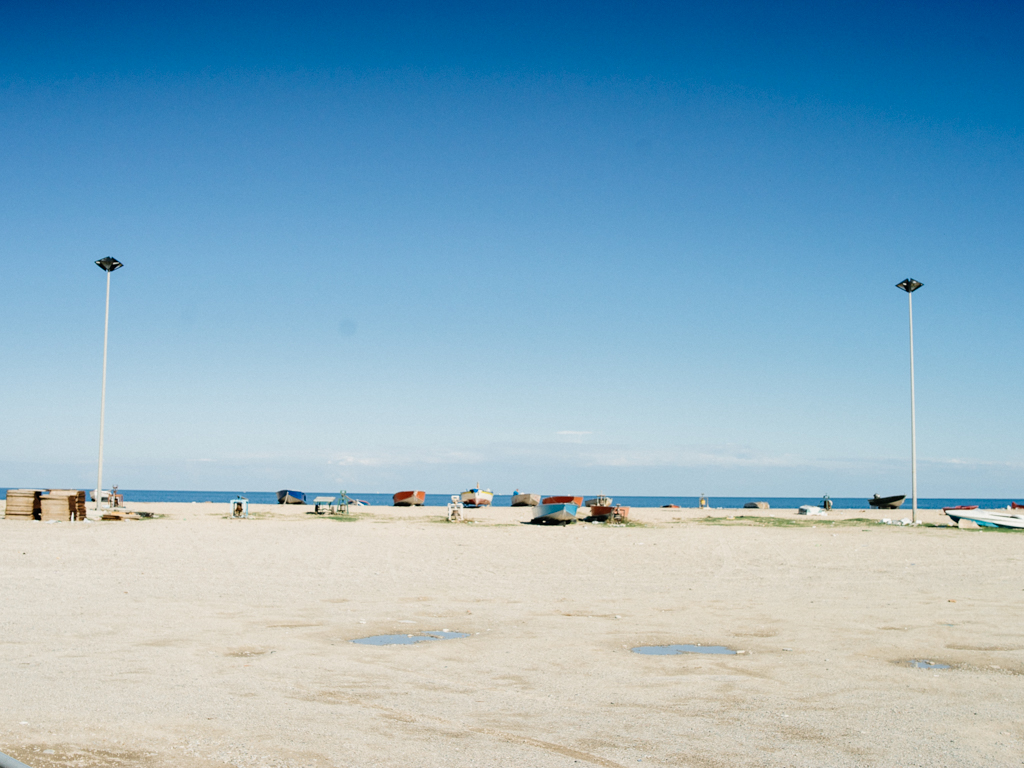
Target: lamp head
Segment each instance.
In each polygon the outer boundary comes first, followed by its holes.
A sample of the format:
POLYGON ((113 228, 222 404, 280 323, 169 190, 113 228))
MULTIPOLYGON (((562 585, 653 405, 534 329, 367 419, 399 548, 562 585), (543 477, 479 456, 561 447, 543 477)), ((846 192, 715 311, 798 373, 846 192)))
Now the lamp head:
POLYGON ((124 265, 117 260, 111 257, 106 257, 96 261, 95 264, 108 273, 120 268, 124 265))
POLYGON ((923 283, 917 281, 909 278, 895 285, 909 294, 923 286, 923 283))

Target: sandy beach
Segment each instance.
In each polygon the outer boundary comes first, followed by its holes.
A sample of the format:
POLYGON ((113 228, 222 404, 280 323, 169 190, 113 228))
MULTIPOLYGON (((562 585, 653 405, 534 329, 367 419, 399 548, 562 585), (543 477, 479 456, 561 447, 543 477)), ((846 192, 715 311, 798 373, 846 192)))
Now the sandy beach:
MULTIPOLYGON (((467 511, 472 523, 446 524, 442 509, 361 508, 353 521, 310 516, 303 507, 252 506, 252 520, 229 520, 226 504, 130 504, 155 519, 86 523, 0 522, 0 749, 34 767, 396 766, 1024 766, 1024 533, 885 526, 864 519, 909 516, 909 512, 834 512, 826 518, 798 518, 793 511, 633 509, 631 526, 579 524, 560 528, 525 525, 529 510, 502 508, 467 511), (442 630, 468 634, 465 638, 383 647, 351 643, 360 637, 442 630), (727 646, 736 655, 639 655, 632 647, 679 643, 727 646), (913 659, 949 664, 949 669, 914 669, 913 659)), ((940 512, 923 511, 924 522, 946 522, 940 512)))

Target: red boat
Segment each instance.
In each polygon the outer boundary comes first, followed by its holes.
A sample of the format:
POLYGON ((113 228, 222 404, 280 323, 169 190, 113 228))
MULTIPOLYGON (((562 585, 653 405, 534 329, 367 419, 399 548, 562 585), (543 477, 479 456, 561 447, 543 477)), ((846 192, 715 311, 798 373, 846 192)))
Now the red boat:
POLYGON ((958 505, 960 506, 955 506, 943 508, 943 512, 951 510, 955 511, 960 510, 973 510, 978 509, 977 505, 970 506, 962 505, 958 505))
POLYGON ((542 504, 574 504, 581 507, 583 503, 583 496, 553 496, 542 499, 542 504))
POLYGON ((1016 509, 1024 509, 1024 504, 1019 504, 1015 502, 1011 502, 1011 508, 1016 509))
POLYGON ((393 494, 393 506, 419 506, 424 504, 425 498, 425 491, 404 491, 393 494))
POLYGON ((628 517, 630 509, 628 506, 594 506, 589 508, 591 517, 599 519, 614 516, 624 519, 628 517))

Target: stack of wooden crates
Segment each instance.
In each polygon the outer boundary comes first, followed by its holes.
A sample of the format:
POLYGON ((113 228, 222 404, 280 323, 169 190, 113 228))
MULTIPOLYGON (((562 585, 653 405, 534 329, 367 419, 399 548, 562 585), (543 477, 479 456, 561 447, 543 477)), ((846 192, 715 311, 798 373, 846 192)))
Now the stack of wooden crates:
POLYGON ((85 491, 56 489, 40 495, 41 507, 40 521, 70 521, 83 520, 85 516, 85 491))
POLYGON ((30 520, 37 519, 41 509, 40 498, 42 491, 29 489, 8 489, 6 496, 6 502, 5 515, 7 519, 22 520, 30 520))
POLYGON ((85 491, 58 489, 45 491, 26 489, 18 490, 12 489, 7 491, 6 517, 13 519, 52 521, 69 521, 84 520, 86 516, 85 501, 85 491))

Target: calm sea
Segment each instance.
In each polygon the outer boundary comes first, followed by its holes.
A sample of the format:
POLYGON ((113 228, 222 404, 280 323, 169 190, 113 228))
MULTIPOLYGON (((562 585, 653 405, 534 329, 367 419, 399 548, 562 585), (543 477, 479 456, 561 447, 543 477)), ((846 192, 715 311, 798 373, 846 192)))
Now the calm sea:
MULTIPOLYGON (((272 504, 277 502, 277 492, 259 491, 180 491, 123 489, 119 491, 127 502, 226 502, 240 495, 246 497, 251 503, 272 504)), ((711 497, 706 498, 711 508, 741 508, 745 503, 753 501, 767 501, 772 508, 792 509, 805 504, 819 504, 823 497, 711 497)), ((924 509, 937 509, 961 505, 976 505, 983 509, 1005 508, 1018 499, 944 498, 918 498, 918 507, 924 509)), ((656 507, 673 504, 683 507, 697 507, 699 498, 691 496, 613 496, 614 503, 634 507, 656 507)), ((364 500, 373 505, 391 505, 392 495, 385 493, 356 493, 348 493, 353 498, 364 500)), ((838 509, 868 509, 867 497, 855 498, 832 498, 834 507, 838 509)), ((432 506, 445 506, 452 495, 427 493, 426 504, 432 506)), ((511 504, 511 495, 495 494, 493 502, 495 506, 507 506, 511 504)), ((338 496, 338 491, 306 492, 306 501, 311 503, 316 496, 338 496)), ((903 507, 909 510, 910 502, 909 497, 903 507)), ((589 498, 598 494, 584 495, 589 498)))

